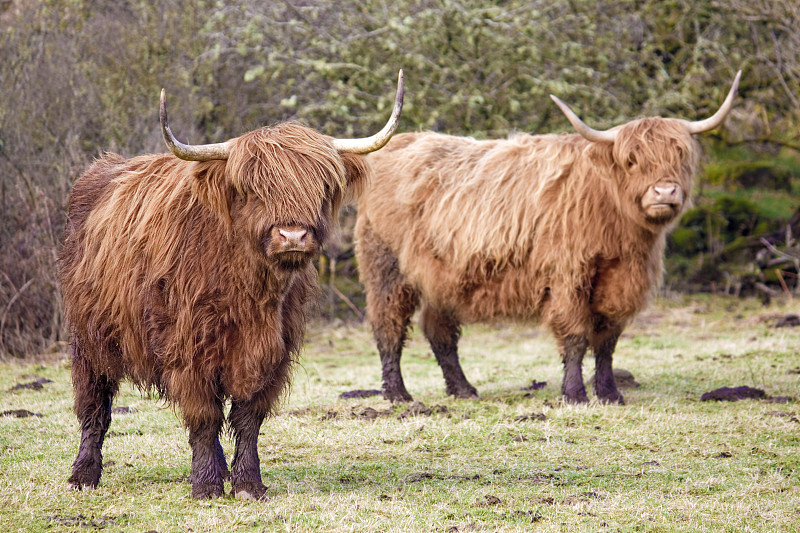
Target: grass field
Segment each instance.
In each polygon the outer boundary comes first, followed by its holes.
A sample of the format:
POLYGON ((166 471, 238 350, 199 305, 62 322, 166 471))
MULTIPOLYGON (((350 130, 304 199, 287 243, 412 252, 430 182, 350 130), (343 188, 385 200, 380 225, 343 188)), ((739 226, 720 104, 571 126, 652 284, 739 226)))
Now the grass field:
MULTIPOLYGON (((0 364, 0 411, 23 409, 42 416, 0 416, 0 531, 370 531, 684 531, 689 532, 800 531, 800 415, 797 401, 749 400, 734 402, 700 402, 702 393, 721 387, 744 385, 764 390, 768 397, 800 397, 800 327, 774 327, 779 316, 800 311, 798 301, 763 307, 756 301, 706 297, 661 298, 626 331, 615 356, 615 366, 631 371, 641 386, 624 390, 626 406, 560 404, 561 366, 551 337, 543 330, 511 325, 466 327, 460 346, 465 373, 482 395, 481 402, 445 398, 442 376, 422 335, 415 329, 403 359, 404 377, 411 393, 427 407, 409 415, 406 404, 393 406, 379 397, 341 399, 343 391, 380 388, 379 360, 367 326, 311 324, 301 364, 296 369, 292 393, 277 416, 263 423, 259 445, 263 477, 272 497, 266 503, 233 500, 192 501, 188 479, 191 457, 186 433, 172 409, 124 384, 114 404, 130 412, 115 414, 104 449, 105 470, 97 490, 71 493, 65 485, 79 440, 79 428, 71 409, 69 362, 64 354, 42 357, 39 362, 0 364), (548 382, 541 390, 521 390, 533 380, 548 382), (38 380, 44 383, 16 388, 38 380)), ((593 360, 587 356, 585 378, 592 374, 593 360)), ((229 457, 233 442, 226 436, 222 443, 229 457)))

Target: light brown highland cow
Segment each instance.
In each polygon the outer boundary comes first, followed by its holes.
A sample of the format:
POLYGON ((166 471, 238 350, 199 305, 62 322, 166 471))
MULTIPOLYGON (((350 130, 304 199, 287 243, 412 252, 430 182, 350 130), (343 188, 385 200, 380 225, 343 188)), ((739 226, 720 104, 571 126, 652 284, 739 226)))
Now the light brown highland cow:
POLYGON ((461 324, 508 319, 546 324, 555 336, 564 364, 562 395, 569 402, 588 402, 582 376, 582 361, 588 346, 593 350, 596 366, 595 393, 601 401, 624 403, 612 373, 612 357, 618 337, 632 317, 645 306, 661 280, 665 237, 687 204, 698 169, 700 149, 693 135, 718 127, 730 111, 738 86, 739 72, 723 105, 712 117, 698 122, 661 118, 643 118, 601 132, 588 128, 563 102, 553 97, 579 135, 515 135, 506 140, 477 140, 434 133, 397 134, 385 148, 369 157, 376 179, 359 201, 356 234, 360 275, 367 292, 367 310, 381 359, 384 397, 393 401, 411 401, 401 375, 400 358, 412 315, 422 302, 419 323, 444 374, 447 394, 476 399, 477 391, 463 375, 457 352, 461 324))
POLYGON ((111 404, 121 379, 128 377, 141 389, 155 392, 181 410, 192 451, 192 496, 199 499, 224 495, 223 479, 230 478, 235 496, 254 500, 265 496, 256 448, 260 425, 288 388, 291 368, 301 347, 305 326, 304 305, 316 289, 316 274, 312 260, 324 242, 341 203, 362 189, 369 177, 364 154, 381 148, 394 133, 402 106, 403 88, 401 71, 393 116, 381 132, 367 139, 335 139, 293 122, 261 129, 219 144, 190 146, 179 143, 169 130, 163 91, 161 103, 161 121, 165 139, 173 154, 148 155, 127 159, 111 153, 100 158, 77 180, 71 193, 64 248, 58 259, 66 314, 72 333, 72 373, 76 412, 83 433, 69 484, 74 488, 95 487, 101 478, 103 441, 111 420, 111 404), (218 438, 225 422, 224 402, 232 401, 227 420, 236 442, 230 472, 218 438))

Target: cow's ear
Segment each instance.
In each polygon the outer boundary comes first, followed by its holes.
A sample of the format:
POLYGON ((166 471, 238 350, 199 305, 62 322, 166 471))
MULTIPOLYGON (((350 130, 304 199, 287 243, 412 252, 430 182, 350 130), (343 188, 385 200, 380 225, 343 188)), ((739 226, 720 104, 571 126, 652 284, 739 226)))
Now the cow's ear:
POLYGON ((226 161, 220 160, 212 161, 195 163, 195 170, 193 176, 192 190, 195 195, 205 206, 218 215, 226 226, 230 228, 231 220, 231 208, 237 193, 225 173, 226 161))
POLYGON ((342 153, 341 157, 345 167, 345 173, 346 187, 344 191, 342 200, 344 205, 354 202, 362 193, 368 184, 372 176, 372 171, 366 157, 362 155, 349 153, 342 153))

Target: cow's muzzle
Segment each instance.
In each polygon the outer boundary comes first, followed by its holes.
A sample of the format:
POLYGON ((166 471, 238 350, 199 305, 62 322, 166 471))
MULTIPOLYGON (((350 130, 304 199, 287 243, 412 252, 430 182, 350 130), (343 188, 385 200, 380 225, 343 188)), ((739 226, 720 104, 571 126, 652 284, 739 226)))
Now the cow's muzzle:
POLYGON ((280 249, 281 252, 294 251, 301 252, 305 252, 309 234, 307 230, 302 228, 295 228, 291 229, 281 228, 277 228, 277 238, 280 249))
POLYGON ((297 266, 316 256, 319 251, 320 247, 313 230, 297 225, 277 225, 270 228, 265 243, 265 254, 274 261, 287 268, 297 266))
POLYGON ((673 182, 659 182, 649 188, 642 199, 642 208, 647 218, 652 222, 661 223, 665 223, 671 220, 681 211, 684 201, 684 193, 682 188, 677 184, 673 182))

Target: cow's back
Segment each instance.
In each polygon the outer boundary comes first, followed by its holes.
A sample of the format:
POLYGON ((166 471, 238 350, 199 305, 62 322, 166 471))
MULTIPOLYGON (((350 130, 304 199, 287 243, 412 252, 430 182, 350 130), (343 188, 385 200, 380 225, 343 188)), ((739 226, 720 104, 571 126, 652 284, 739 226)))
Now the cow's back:
POLYGON ((483 140, 430 133, 398 134, 384 149, 369 156, 376 177, 359 202, 359 224, 369 223, 376 234, 397 254, 402 264, 411 264, 422 249, 426 250, 458 272, 473 271, 476 263, 491 263, 497 269, 525 260, 537 244, 535 240, 543 235, 537 229, 543 218, 560 218, 575 206, 563 204, 563 197, 573 160, 586 144, 578 136, 532 135, 519 134, 503 140, 483 140))
POLYGON ((81 229, 92 211, 99 203, 103 197, 107 195, 111 182, 118 173, 119 166, 124 163, 125 159, 116 154, 108 154, 95 161, 75 183, 70 194, 65 238, 68 239, 81 229))

